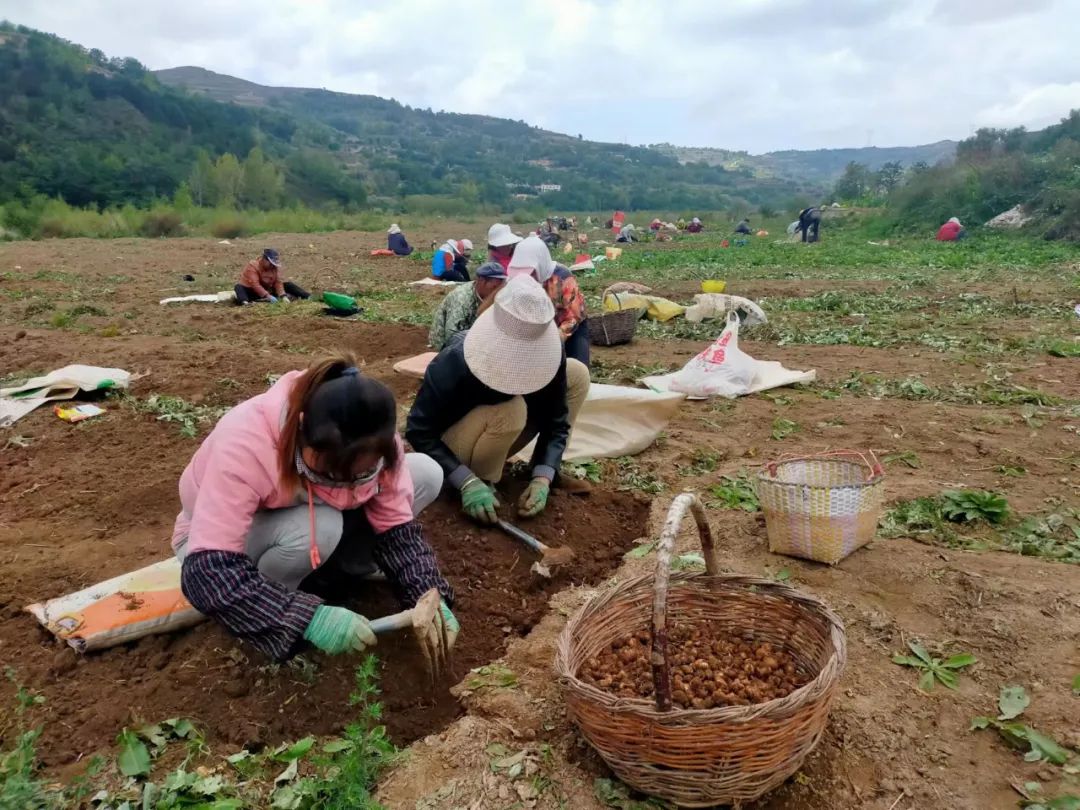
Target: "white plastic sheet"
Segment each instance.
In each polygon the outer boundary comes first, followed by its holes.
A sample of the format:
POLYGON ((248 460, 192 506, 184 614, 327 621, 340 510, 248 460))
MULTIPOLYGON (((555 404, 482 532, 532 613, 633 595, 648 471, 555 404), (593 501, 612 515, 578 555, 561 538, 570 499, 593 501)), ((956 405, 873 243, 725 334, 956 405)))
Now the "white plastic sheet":
MULTIPOLYGON (((685 399, 684 395, 671 392, 658 392, 640 388, 593 383, 580 412, 563 459, 569 461, 590 458, 610 458, 640 453, 655 442, 685 399)), ((515 456, 515 460, 527 462, 531 457, 535 443, 531 443, 515 456)))

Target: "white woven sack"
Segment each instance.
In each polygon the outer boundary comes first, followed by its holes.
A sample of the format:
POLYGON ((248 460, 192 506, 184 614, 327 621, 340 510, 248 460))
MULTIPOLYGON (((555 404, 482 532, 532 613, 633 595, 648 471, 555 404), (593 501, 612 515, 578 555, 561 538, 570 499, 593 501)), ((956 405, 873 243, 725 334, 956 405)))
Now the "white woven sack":
POLYGON ((684 368, 675 374, 670 383, 670 390, 694 397, 722 396, 732 398, 748 393, 755 376, 756 361, 738 348, 739 317, 733 311, 729 316, 727 325, 715 342, 688 362, 684 368))

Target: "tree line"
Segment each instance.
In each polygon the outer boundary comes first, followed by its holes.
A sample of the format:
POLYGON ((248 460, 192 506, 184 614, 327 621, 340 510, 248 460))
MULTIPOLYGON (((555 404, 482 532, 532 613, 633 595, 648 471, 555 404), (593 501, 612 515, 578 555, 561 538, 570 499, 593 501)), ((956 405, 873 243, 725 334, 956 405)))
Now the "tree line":
POLYGON ((1022 128, 983 128, 958 144, 955 160, 931 166, 919 162, 906 168, 897 163, 885 164, 876 172, 859 163, 850 163, 834 187, 835 198, 857 204, 884 206, 890 223, 903 229, 930 227, 956 215, 966 224, 980 224, 1019 204, 1035 217, 1035 224, 1047 237, 1080 240, 1080 110, 1073 110, 1058 124, 1034 133, 1022 128))

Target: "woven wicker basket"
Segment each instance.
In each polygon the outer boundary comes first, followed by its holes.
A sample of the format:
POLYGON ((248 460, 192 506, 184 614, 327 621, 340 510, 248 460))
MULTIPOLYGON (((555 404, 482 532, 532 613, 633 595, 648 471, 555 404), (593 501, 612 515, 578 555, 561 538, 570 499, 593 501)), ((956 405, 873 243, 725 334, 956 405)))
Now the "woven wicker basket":
POLYGON ((673 501, 660 539, 655 575, 628 580, 591 599, 570 620, 559 639, 555 666, 570 716, 585 737, 620 779, 638 790, 685 807, 703 807, 754 800, 792 776, 821 737, 846 658, 845 636, 840 620, 820 601, 772 580, 719 574, 716 553, 702 504, 693 493, 684 493, 673 501), (694 710, 672 708, 671 677, 667 654, 669 611, 679 618, 709 622, 717 634, 776 644, 790 654, 810 682, 783 698, 756 705, 694 710), (577 676, 584 662, 629 633, 651 626, 654 700, 621 698, 581 681, 577 676), (669 573, 675 537, 688 506, 697 521, 707 572, 669 573))
POLYGON ((766 465, 758 475, 755 488, 765 516, 770 548, 772 552, 834 564, 874 539, 884 500, 883 469, 871 451, 865 454, 847 449, 810 457, 784 458, 766 465))
MULTIPOLYGON (((589 316, 588 323, 590 342, 595 345, 610 346, 627 343, 631 341, 635 333, 640 314, 639 309, 625 309, 617 311, 605 313, 599 316, 589 316)), ((610 288, 604 290, 601 299, 601 307, 609 292, 610 288)), ((618 301, 618 293, 611 293, 618 301)))

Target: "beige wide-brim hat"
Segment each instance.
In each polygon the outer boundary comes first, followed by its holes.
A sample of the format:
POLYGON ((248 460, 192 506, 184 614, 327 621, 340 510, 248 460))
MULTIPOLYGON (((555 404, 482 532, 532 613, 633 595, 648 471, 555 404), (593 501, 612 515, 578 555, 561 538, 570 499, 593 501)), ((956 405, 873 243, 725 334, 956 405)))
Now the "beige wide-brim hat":
POLYGON ((508 281, 497 294, 494 303, 476 321, 466 334, 464 345, 464 357, 469 370, 487 387, 508 395, 527 395, 543 389, 555 376, 562 362, 563 347, 554 319, 554 307, 543 287, 533 277, 521 276, 508 281))

